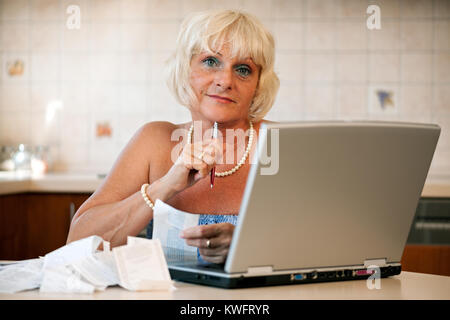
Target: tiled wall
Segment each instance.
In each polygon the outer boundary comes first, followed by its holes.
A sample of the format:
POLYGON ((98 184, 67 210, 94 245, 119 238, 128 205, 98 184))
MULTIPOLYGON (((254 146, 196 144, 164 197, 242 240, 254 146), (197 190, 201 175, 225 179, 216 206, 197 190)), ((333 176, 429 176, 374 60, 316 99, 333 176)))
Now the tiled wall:
POLYGON ((176 35, 182 18, 192 11, 226 6, 244 9, 257 15, 274 34, 277 44, 276 68, 281 81, 281 87, 275 105, 266 118, 272 120, 357 119, 380 119, 439 123, 442 127, 442 133, 429 175, 450 175, 450 0, 235 0, 231 1, 200 0, 0 0, 0 144, 45 144, 51 146, 55 170, 69 170, 87 172, 106 172, 135 130, 146 121, 167 120, 175 123, 189 121, 189 111, 177 105, 165 85, 162 70, 162 63, 174 48, 176 35), (368 30, 366 9, 372 3, 381 8, 381 30, 368 30), (72 30, 66 27, 68 5, 78 5, 81 10, 81 28, 72 30), (390 92, 394 107, 380 108, 375 93, 379 89, 390 92), (111 137, 96 137, 96 125, 107 121, 112 131, 111 137), (11 64, 18 60, 24 63, 23 75, 10 76, 11 64))

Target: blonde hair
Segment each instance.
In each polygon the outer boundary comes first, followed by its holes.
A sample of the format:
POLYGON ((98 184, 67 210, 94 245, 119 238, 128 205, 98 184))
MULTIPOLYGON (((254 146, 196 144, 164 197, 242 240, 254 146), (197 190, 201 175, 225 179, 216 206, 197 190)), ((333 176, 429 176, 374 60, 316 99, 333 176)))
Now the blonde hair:
POLYGON ((237 56, 241 58, 251 57, 254 63, 260 67, 259 79, 254 98, 249 110, 249 120, 260 121, 270 110, 274 102, 279 86, 279 80, 274 71, 275 48, 273 36, 255 17, 245 12, 234 10, 214 10, 196 13, 186 18, 182 23, 178 36, 176 50, 166 63, 167 85, 179 103, 189 108, 196 103, 197 99, 189 83, 190 67, 191 60, 194 55, 204 51, 214 52, 226 43, 230 46, 232 56, 237 56))

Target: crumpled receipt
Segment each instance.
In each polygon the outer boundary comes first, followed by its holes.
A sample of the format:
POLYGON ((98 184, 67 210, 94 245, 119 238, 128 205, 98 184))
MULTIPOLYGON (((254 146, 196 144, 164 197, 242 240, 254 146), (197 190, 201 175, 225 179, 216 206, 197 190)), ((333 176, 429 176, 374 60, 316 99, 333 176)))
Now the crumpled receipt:
POLYGON ((173 288, 166 261, 159 241, 133 237, 128 237, 126 245, 110 249, 110 244, 98 236, 92 236, 72 242, 37 259, 20 261, 0 267, 0 293, 12 293, 31 289, 40 288, 40 292, 67 293, 91 293, 104 290, 109 286, 119 285, 128 290, 138 291, 157 290, 167 290, 173 288), (103 251, 96 250, 103 242, 103 251))
POLYGON ((157 199, 153 209, 153 231, 152 238, 160 240, 166 259, 168 263, 177 262, 198 262, 197 247, 187 245, 184 239, 180 238, 181 230, 198 225, 200 214, 193 214, 179 210, 157 199))

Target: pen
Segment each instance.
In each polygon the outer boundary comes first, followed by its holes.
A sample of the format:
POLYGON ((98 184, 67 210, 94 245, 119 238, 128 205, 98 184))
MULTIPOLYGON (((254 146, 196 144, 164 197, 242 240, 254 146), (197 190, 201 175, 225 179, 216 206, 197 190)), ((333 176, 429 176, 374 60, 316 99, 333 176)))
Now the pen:
MULTIPOLYGON (((215 166, 214 166, 211 171, 210 174, 210 185, 211 189, 213 188, 215 175, 215 166)), ((212 136, 213 139, 217 138, 217 134, 218 126, 217 122, 214 122, 214 124, 212 136)))

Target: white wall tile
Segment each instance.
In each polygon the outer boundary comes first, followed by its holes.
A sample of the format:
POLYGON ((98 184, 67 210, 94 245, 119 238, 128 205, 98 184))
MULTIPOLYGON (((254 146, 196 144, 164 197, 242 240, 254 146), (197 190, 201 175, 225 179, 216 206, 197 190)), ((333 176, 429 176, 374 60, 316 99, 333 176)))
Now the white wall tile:
MULTIPOLYGON (((84 143, 76 143, 69 140, 63 140, 61 144, 60 151, 58 159, 57 168, 64 171, 69 170, 74 167, 84 167, 88 166, 89 152, 88 146, 84 143)), ((79 172, 79 170, 76 171, 79 172)))
POLYGON ((310 0, 306 0, 306 16, 309 18, 332 18, 336 16, 336 2, 333 0, 326 0, 318 1, 310 0))
POLYGON ((432 78, 432 54, 427 54, 413 53, 411 54, 403 54, 401 57, 401 81, 406 82, 431 82, 432 78))
POLYGON ((434 17, 441 18, 450 18, 450 4, 448 0, 435 0, 434 3, 434 17))
POLYGON ((167 1, 161 0, 148 0, 148 15, 151 20, 158 19, 179 19, 181 14, 180 1, 178 0, 167 1))
POLYGON ((300 54, 281 53, 277 54, 275 64, 275 71, 280 79, 280 82, 284 84, 288 83, 293 82, 298 84, 303 81, 304 67, 304 57, 300 54))
POLYGON ((306 16, 305 4, 305 0, 274 0, 274 5, 273 3, 275 15, 275 19, 285 19, 302 18, 306 16))
POLYGON ((39 53, 31 55, 31 81, 58 81, 60 78, 60 62, 61 58, 58 53, 39 53))
POLYGON ((359 84, 353 85, 342 85, 337 88, 337 113, 339 118, 343 118, 356 117, 362 118, 365 116, 367 109, 367 89, 365 85, 359 84))
POLYGON ((437 115, 441 115, 446 114, 448 117, 450 114, 450 103, 449 105, 450 97, 450 85, 448 84, 444 84, 442 85, 436 85, 434 89, 435 91, 434 95, 435 93, 434 99, 435 97, 435 103, 434 110, 437 115))
POLYGON ((3 144, 18 144, 22 143, 29 144, 30 142, 30 121, 31 121, 29 112, 17 112, 1 111, 0 109, 0 142, 3 144))
POLYGON ((380 31, 376 29, 372 30, 368 30, 367 33, 369 40, 369 49, 374 50, 398 50, 400 47, 400 25, 399 21, 384 21, 383 19, 380 31))
POLYGON ((272 5, 272 0, 243 0, 243 4, 242 6, 244 10, 254 15, 260 19, 269 19, 274 17, 274 11, 272 5))
POLYGON ((433 14, 432 9, 433 1, 421 0, 406 0, 408 1, 403 0, 401 4, 401 8, 400 15, 401 18, 431 18, 433 14))
POLYGON ((120 100, 119 99, 119 88, 117 84, 110 83, 108 84, 100 81, 98 82, 92 82, 88 88, 87 94, 90 111, 97 114, 97 112, 110 114, 111 113, 117 112, 120 100))
POLYGON ((90 64, 89 62, 90 70, 89 69, 90 76, 91 81, 119 81, 119 65, 120 59, 118 55, 113 53, 105 53, 103 54, 94 54, 90 55, 90 64))
POLYGON ((13 85, 9 85, 3 84, 5 85, 0 85, 0 110, 12 112, 21 111, 30 111, 30 87, 26 84, 13 85))
POLYGON ((61 41, 62 37, 61 36, 62 29, 60 24, 50 23, 36 23, 31 26, 31 42, 30 46, 32 51, 56 51, 60 49, 61 41))
POLYGON ((147 88, 146 84, 125 84, 120 86, 120 105, 119 110, 120 114, 124 115, 129 114, 142 117, 146 115, 147 109, 147 88))
POLYGON ((366 15, 366 11, 369 4, 368 4, 366 0, 337 0, 336 3, 337 11, 337 15, 338 17, 347 18, 358 18, 365 17, 366 15))
POLYGON ((83 114, 87 119, 88 115, 89 104, 88 101, 88 84, 81 82, 72 82, 63 82, 61 88, 61 95, 63 103, 64 112, 72 114, 83 114))
POLYGON ((374 4, 379 6, 381 11, 381 16, 387 18, 399 18, 400 14, 400 0, 369 0, 368 5, 374 4))
POLYGON ((48 82, 44 83, 33 83, 31 86, 31 109, 34 113, 43 112, 45 111, 49 103, 60 100, 59 82, 48 82))
POLYGON ((31 19, 37 21, 50 21, 61 20, 62 16, 60 14, 60 6, 61 2, 58 0, 31 0, 31 19))
POLYGON ((181 0, 181 15, 183 18, 192 13, 201 11, 208 10, 211 8, 211 4, 209 0, 181 0))
POLYGON ((86 114, 75 114, 70 112, 63 112, 61 118, 61 140, 72 144, 77 143, 87 144, 89 139, 89 124, 86 120, 86 114))
POLYGON ((367 50, 367 33, 368 31, 366 26, 365 21, 361 20, 356 22, 350 21, 352 22, 344 21, 338 22, 337 27, 337 37, 336 48, 339 50, 367 50))
POLYGON ((121 0, 120 5, 120 16, 122 20, 137 20, 137 19, 141 20, 149 18, 149 11, 148 7, 150 2, 147 0, 121 0))
POLYGON ((55 144, 58 142, 60 134, 60 124, 61 118, 59 109, 53 116, 51 115, 52 111, 50 110, 44 110, 46 111, 33 112, 31 119, 31 134, 30 138, 33 145, 44 145, 55 144))
POLYGON ((143 22, 141 23, 122 23, 120 26, 120 50, 132 53, 145 51, 148 47, 148 42, 149 28, 150 28, 149 23, 143 22))
POLYGON ((417 50, 426 50, 432 47, 433 35, 432 29, 433 27, 433 23, 429 21, 411 21, 407 20, 401 22, 401 49, 406 51, 417 50))
POLYGON ((145 53, 132 53, 128 54, 120 54, 120 80, 126 82, 144 82, 149 78, 148 71, 149 55, 145 53))
POLYGON ((161 85, 161 84, 165 83, 165 63, 170 57, 171 52, 166 52, 160 53, 156 52, 152 52, 149 58, 150 62, 148 68, 149 68, 149 72, 148 73, 150 78, 150 82, 153 83, 161 85))
POLYGON ((337 65, 336 70, 336 80, 342 82, 342 81, 359 82, 365 82, 367 79, 367 66, 368 60, 366 54, 340 54, 336 56, 336 61, 337 65))
POLYGON ((108 20, 110 21, 119 19, 120 15, 120 0, 89 0, 89 9, 88 13, 90 19, 97 22, 102 21, 108 20))
POLYGON ((399 62, 400 62, 398 54, 369 54, 369 80, 372 82, 395 82, 399 81, 399 62))
POLYGON ((323 115, 328 118, 333 114, 335 106, 336 96, 336 87, 329 85, 330 86, 320 85, 305 85, 305 107, 306 115, 323 115))
POLYGON ((305 31, 305 49, 310 50, 333 50, 336 46, 337 31, 336 30, 336 23, 333 21, 306 21, 305 26, 306 30, 305 31))
POLYGON ((89 55, 81 53, 82 54, 72 53, 65 53, 62 57, 62 81, 67 81, 67 80, 71 81, 76 80, 81 81, 89 79, 90 61, 89 55))
POLYGON ((401 89, 401 110, 402 116, 411 115, 420 115, 425 116, 431 114, 433 103, 433 93, 431 85, 426 86, 422 85, 403 85, 401 89))
POLYGON ((27 24, 23 23, 16 23, 14 24, 5 24, 1 26, 0 30, 2 38, 2 45, 3 50, 12 51, 24 51, 29 49, 29 28, 27 24))
POLYGON ((62 49, 68 51, 89 51, 89 26, 86 24, 82 24, 79 29, 71 29, 65 28, 63 29, 62 44, 62 49))
POLYGON ((91 50, 98 52, 108 52, 115 51, 119 49, 120 39, 120 26, 115 23, 95 23, 90 25, 89 34, 89 43, 91 50))
POLYGON ((299 50, 303 49, 303 32, 304 24, 297 22, 288 22, 277 20, 274 27, 274 36, 276 40, 276 45, 278 50, 299 50))
POLYGON ((179 23, 175 22, 163 22, 159 23, 149 23, 149 33, 150 37, 146 37, 149 42, 148 48, 153 51, 161 51, 174 50, 176 46, 176 41, 180 25, 179 23))
POLYGON ((437 20, 439 21, 434 21, 434 49, 437 50, 450 50, 450 21, 446 20, 437 20))
POLYGON ((450 81, 450 53, 439 53, 434 55, 434 81, 438 83, 446 82, 449 83, 450 81))
POLYGON ((0 0, 0 19, 4 21, 14 21, 25 20, 29 19, 29 0, 13 0, 15 1, 7 0, 0 0))
POLYGON ((330 54, 305 54, 305 78, 307 82, 333 82, 335 79, 335 66, 334 55, 330 54))

